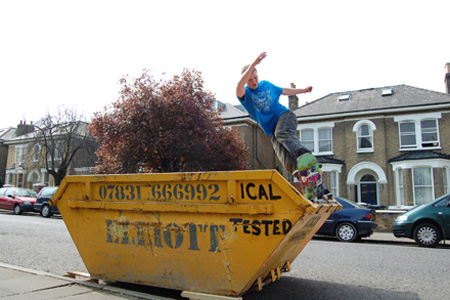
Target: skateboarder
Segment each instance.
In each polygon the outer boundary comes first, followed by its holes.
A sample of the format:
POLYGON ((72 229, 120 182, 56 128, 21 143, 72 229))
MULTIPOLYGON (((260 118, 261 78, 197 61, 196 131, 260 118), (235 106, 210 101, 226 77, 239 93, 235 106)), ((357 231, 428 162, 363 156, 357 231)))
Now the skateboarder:
POLYGON ((244 66, 241 73, 241 77, 236 88, 236 94, 240 102, 246 109, 252 118, 258 122, 266 134, 272 136, 271 140, 276 153, 280 160, 289 172, 299 179, 298 172, 297 161, 299 157, 307 153, 312 153, 300 141, 296 136, 297 120, 295 114, 288 108, 279 103, 279 97, 282 95, 294 95, 312 92, 312 85, 302 89, 296 88, 281 88, 267 81, 259 81, 256 66, 267 56, 266 52, 262 52, 255 60, 252 64, 244 66))

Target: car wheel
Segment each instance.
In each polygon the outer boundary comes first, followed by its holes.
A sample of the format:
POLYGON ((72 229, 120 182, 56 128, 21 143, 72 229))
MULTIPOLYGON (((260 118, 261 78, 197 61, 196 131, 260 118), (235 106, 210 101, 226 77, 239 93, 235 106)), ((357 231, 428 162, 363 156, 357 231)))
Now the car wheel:
POLYGON ((441 239, 440 234, 440 232, 436 226, 432 224, 427 223, 423 223, 416 227, 413 234, 415 242, 420 246, 425 247, 434 247, 438 245, 441 239))
POLYGON ((358 239, 358 233, 356 228, 353 224, 349 223, 342 223, 337 226, 337 227, 335 232, 337 237, 340 241, 347 242, 352 242, 358 239))
POLYGON ((14 212, 16 215, 20 215, 22 214, 22 210, 20 206, 21 205, 16 204, 14 207, 14 212))
POLYGON ((41 216, 48 218, 51 216, 51 209, 49 205, 43 205, 41 211, 41 216))

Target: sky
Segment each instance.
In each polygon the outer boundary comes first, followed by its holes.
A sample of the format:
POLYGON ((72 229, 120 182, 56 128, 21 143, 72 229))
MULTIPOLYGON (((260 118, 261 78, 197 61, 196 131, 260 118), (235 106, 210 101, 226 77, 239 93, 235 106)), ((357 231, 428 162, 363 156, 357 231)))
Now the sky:
MULTIPOLYGON (((239 0, 215 1, 192 0, 188 1, 168 0, 163 1, 113 0, 56 0, 0 0, 0 95, 1 107, 0 128, 14 127, 22 121, 36 122, 48 112, 54 114, 62 106, 75 110, 89 120, 95 112, 103 112, 106 107, 118 99, 120 88, 119 80, 123 77, 138 78, 146 68, 150 70, 155 78, 168 79, 186 69, 200 71, 204 79, 205 88, 215 94, 218 101, 239 104, 234 92, 243 65, 253 62, 261 52, 267 52, 267 56, 258 67, 259 80, 268 80, 281 87, 289 87, 292 82, 298 87, 314 86, 312 93, 299 95, 300 104, 313 101, 332 93, 403 84, 444 93, 445 64, 450 61, 450 1, 383 0, 373 1, 350 0, 294 1, 239 0)), ((287 106, 288 98, 283 96, 280 101, 287 106)))

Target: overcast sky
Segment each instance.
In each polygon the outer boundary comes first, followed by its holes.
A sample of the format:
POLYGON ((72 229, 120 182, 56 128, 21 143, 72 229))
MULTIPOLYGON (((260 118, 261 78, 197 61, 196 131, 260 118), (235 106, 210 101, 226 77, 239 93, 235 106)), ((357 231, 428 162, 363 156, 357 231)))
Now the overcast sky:
MULTIPOLYGON (((61 104, 85 114, 87 119, 117 99, 120 88, 119 79, 128 74, 136 78, 149 68, 157 79, 164 72, 170 76, 181 73, 183 68, 194 69, 202 72, 207 89, 216 94, 217 100, 238 104, 235 94, 235 88, 243 65, 250 63, 264 50, 269 55, 258 67, 259 77, 282 87, 288 87, 292 81, 299 87, 314 86, 311 94, 299 96, 301 103, 318 99, 331 93, 402 84, 444 92, 445 63, 450 62, 450 1, 381 0, 377 1, 310 1, 263 1, 228 0, 224 1, 149 1, 94 1, 0 0, 0 89, 1 109, 0 128, 14 127, 22 120, 37 121, 48 111, 53 112, 61 104)), ((287 96, 280 101, 287 106, 287 96)))

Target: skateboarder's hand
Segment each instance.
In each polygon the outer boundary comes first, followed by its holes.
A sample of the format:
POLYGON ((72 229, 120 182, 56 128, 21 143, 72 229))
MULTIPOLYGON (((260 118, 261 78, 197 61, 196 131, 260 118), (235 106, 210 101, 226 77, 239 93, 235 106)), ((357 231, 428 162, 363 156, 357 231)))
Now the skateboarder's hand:
POLYGON ((267 55, 266 52, 262 52, 257 58, 254 62, 254 64, 255 66, 259 64, 267 55))

